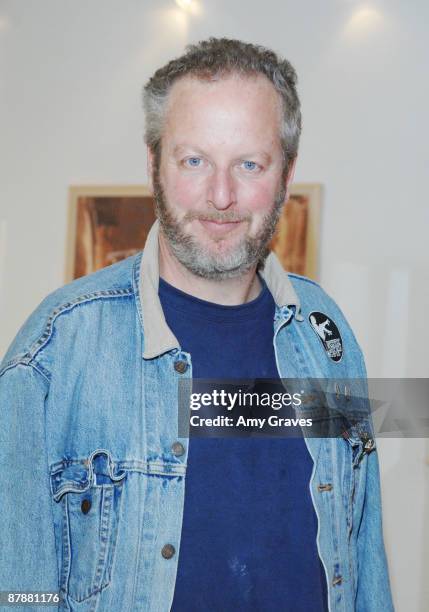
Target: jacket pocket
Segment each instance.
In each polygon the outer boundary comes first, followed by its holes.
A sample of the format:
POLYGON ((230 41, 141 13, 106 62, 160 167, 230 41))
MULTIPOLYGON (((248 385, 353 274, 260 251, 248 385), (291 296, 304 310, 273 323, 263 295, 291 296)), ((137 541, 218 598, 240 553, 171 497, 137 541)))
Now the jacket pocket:
POLYGON ((80 602, 98 593, 110 583, 120 516, 121 500, 124 480, 126 472, 115 474, 114 463, 108 450, 96 449, 86 460, 64 460, 51 466, 51 484, 53 499, 61 508, 57 538, 60 539, 59 548, 62 552, 60 570, 60 593, 80 602))

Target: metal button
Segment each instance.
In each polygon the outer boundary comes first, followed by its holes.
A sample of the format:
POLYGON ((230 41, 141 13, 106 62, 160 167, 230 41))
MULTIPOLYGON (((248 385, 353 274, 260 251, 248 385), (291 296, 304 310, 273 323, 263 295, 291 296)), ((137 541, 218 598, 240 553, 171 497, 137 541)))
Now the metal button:
POLYGON ((82 513, 87 514, 89 511, 91 507, 91 501, 88 499, 84 499, 81 504, 81 509, 82 513))
POLYGON ((188 365, 186 361, 179 360, 174 362, 174 368, 178 373, 183 374, 187 369, 188 365))
POLYGON ((173 454, 178 457, 183 455, 185 453, 185 449, 183 445, 179 442, 178 441, 173 443, 171 449, 173 454))
POLYGON ((175 553, 175 549, 173 545, 171 544, 167 544, 165 545, 164 545, 161 551, 163 558, 168 559, 172 558, 173 557, 175 553))
POLYGON ((342 576, 335 576, 333 579, 332 583, 334 586, 342 583, 342 576))
POLYGON ((326 483, 328 484, 319 484, 318 487, 317 486, 319 492, 325 491, 329 491, 332 490, 333 486, 331 483, 326 483))
POLYGON ((375 441, 372 439, 370 439, 365 443, 364 448, 365 452, 369 453, 374 447, 375 445, 375 441))

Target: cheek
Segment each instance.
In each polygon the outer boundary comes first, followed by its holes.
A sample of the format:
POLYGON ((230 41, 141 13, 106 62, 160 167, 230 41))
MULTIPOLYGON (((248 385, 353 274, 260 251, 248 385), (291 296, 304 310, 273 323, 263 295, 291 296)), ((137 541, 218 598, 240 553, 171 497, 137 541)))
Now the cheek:
POLYGON ((167 201, 172 207, 181 209, 186 211, 198 208, 204 201, 205 187, 204 182, 196 177, 192 177, 173 172, 165 176, 166 180, 163 181, 164 191, 167 201))
POLYGON ((238 202, 255 214, 259 213, 264 216, 273 206, 277 191, 275 185, 271 182, 262 182, 255 181, 253 184, 242 185, 238 193, 238 202))

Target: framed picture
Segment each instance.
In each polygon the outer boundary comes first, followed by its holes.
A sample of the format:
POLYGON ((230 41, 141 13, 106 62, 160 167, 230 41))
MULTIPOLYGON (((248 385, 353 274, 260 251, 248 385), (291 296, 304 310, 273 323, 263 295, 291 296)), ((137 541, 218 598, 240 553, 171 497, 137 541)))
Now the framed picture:
POLYGON ((66 262, 66 275, 67 281, 77 278, 119 261, 143 249, 148 232, 155 219, 153 199, 148 188, 144 186, 72 186, 69 190, 69 235, 66 262))
MULTIPOLYGON (((69 233, 66 262, 66 280, 69 281, 119 261, 143 249, 148 232, 155 219, 155 213, 152 195, 148 188, 142 185, 133 186, 71 186, 69 192, 69 233)), ((276 253, 286 270, 317 279, 321 184, 297 184, 292 185, 289 198, 270 246, 276 253)))
POLYGON ((275 235, 270 245, 287 271, 299 274, 317 280, 318 272, 321 196, 322 186, 317 183, 296 183, 291 186, 289 198, 278 224, 275 235))

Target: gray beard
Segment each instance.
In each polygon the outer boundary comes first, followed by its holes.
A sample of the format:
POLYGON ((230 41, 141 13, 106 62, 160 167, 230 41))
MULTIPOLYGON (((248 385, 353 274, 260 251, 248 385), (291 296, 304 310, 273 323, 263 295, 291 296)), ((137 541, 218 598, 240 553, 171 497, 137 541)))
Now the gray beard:
POLYGON ((207 279, 220 281, 226 279, 239 277, 254 267, 261 269, 270 251, 269 244, 274 234, 279 219, 282 212, 286 190, 284 185, 277 194, 271 210, 263 219, 262 225, 256 236, 251 237, 244 237, 236 247, 227 253, 210 253, 189 234, 184 229, 186 223, 194 219, 225 221, 250 221, 250 216, 239 216, 228 211, 224 213, 216 211, 205 213, 187 213, 182 221, 178 221, 169 209, 165 197, 159 178, 159 164, 155 163, 153 174, 153 182, 156 213, 163 233, 166 238, 171 252, 184 267, 197 276, 207 279))

